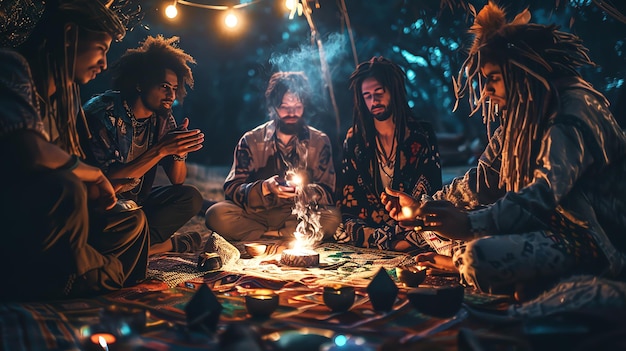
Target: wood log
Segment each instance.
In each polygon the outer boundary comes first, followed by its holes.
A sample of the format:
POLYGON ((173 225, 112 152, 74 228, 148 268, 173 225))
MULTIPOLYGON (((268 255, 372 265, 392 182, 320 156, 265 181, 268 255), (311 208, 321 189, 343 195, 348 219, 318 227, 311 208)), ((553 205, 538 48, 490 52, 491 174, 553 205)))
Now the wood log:
POLYGON ((285 249, 281 254, 281 258, 280 260, 281 264, 293 267, 315 267, 319 266, 319 253, 308 249, 303 250, 285 249))

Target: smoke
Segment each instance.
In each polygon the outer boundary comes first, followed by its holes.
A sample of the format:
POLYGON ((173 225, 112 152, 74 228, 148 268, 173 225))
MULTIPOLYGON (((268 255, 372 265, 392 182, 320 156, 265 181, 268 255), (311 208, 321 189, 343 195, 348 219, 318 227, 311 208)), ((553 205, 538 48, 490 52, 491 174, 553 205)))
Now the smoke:
MULTIPOLYGON (((273 53, 270 58, 269 61, 274 71, 302 71, 307 75, 313 92, 314 100, 314 104, 321 102, 316 100, 321 97, 323 103, 327 103, 327 84, 323 77, 320 59, 320 51, 315 43, 311 42, 306 44, 301 44, 298 49, 285 53, 273 53)), ((330 33, 325 40, 321 40, 326 60, 332 77, 333 68, 338 66, 341 61, 349 52, 349 45, 346 35, 335 33, 330 33)))

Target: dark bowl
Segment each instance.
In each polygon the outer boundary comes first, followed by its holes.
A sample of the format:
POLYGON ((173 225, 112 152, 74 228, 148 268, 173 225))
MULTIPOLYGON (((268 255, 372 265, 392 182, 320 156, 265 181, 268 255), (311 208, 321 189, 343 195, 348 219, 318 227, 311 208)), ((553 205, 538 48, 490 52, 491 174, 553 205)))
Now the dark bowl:
POLYGON ((407 296, 413 306, 421 313, 435 317, 442 318, 448 318, 453 316, 460 310, 464 296, 464 288, 460 285, 452 285, 454 286, 434 287, 420 287, 412 289, 407 292, 407 296))
POLYGON ((337 312, 343 312, 348 311, 353 304, 355 299, 355 289, 350 286, 325 286, 323 293, 323 300, 327 307, 329 307, 332 311, 337 312))
POLYGON ((277 308, 279 304, 279 296, 276 294, 252 294, 250 295, 246 295, 245 298, 246 307, 248 312, 252 317, 259 318, 266 318, 270 316, 277 308))
POLYGON ((426 269, 422 267, 414 266, 400 266, 396 268, 396 273, 398 280, 408 287, 416 287, 424 281, 426 277, 426 269))

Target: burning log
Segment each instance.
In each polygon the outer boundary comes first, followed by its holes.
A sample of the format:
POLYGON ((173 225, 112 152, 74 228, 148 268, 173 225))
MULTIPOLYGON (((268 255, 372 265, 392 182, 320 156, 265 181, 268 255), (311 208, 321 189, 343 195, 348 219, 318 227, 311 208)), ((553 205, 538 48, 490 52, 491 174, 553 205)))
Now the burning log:
POLYGON ((302 249, 298 250, 294 249, 287 249, 282 251, 280 262, 285 265, 293 267, 315 267, 319 266, 319 254, 313 250, 307 249, 302 249))

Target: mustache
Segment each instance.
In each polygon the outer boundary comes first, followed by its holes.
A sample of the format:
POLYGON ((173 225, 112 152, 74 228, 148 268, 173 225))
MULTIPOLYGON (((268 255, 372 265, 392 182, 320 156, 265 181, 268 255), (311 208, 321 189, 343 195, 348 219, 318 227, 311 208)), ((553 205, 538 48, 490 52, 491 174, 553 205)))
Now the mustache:
POLYGON ((378 108, 386 109, 386 106, 384 105, 372 105, 371 110, 378 108))

